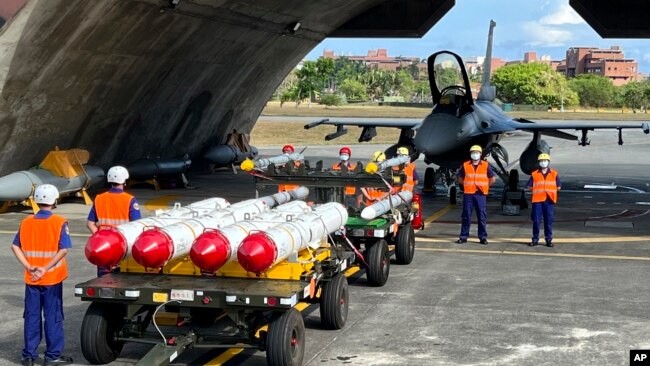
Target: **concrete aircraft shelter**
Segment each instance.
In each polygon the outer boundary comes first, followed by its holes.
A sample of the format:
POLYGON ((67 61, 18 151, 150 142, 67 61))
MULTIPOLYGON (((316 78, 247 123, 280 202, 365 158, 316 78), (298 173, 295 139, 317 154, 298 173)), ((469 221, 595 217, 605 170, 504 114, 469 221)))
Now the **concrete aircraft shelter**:
MULTIPOLYGON (((168 158, 187 154, 197 158, 208 146, 223 143, 230 130, 250 131, 267 100, 285 76, 308 52, 326 37, 421 37, 454 6, 455 0, 262 0, 251 2, 231 0, 2 0, 0 6, 0 55, 0 175, 34 166, 54 146, 65 148, 79 147, 89 149, 93 163, 106 166, 148 156, 168 158)), ((570 4, 604 37, 649 37, 650 24, 643 20, 650 7, 647 0, 621 0, 614 3, 591 0, 571 0, 570 4)))

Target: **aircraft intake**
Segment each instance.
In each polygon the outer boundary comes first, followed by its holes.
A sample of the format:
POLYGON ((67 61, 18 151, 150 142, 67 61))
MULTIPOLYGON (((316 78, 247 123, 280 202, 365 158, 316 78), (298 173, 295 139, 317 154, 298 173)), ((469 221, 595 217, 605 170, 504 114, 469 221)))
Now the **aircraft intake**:
POLYGON ((521 169, 525 174, 530 175, 534 170, 538 168, 538 158, 539 154, 544 153, 550 153, 550 148, 547 142, 542 139, 534 138, 533 140, 522 153, 520 157, 520 163, 521 169))

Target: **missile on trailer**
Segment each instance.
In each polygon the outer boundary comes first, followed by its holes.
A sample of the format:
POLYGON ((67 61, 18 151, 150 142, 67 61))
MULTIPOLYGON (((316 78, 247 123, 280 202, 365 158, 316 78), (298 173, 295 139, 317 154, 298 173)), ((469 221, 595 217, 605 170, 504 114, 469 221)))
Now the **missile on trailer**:
POLYGON ((306 214, 295 220, 277 225, 262 232, 255 232, 244 238, 237 252, 237 257, 240 264, 247 271, 259 274, 265 272, 274 265, 303 249, 310 248, 314 249, 320 246, 327 236, 344 226, 348 217, 348 213, 345 207, 339 203, 331 202, 316 207, 312 213, 306 214))
POLYGON ((304 161, 304 156, 299 153, 294 153, 292 154, 283 154, 267 158, 262 158, 254 161, 249 159, 243 161, 240 166, 242 170, 246 171, 259 170, 263 170, 267 169, 270 164, 279 165, 283 165, 295 161, 304 161))
POLYGON ((407 204, 411 202, 413 198, 413 195, 411 191, 402 191, 397 193, 364 208, 361 213, 361 217, 367 220, 371 220, 381 215, 390 211, 392 207, 395 207, 403 204, 407 204))
POLYGON ((263 213, 251 220, 243 221, 214 230, 208 230, 196 238, 190 251, 190 258, 197 267, 207 272, 217 272, 225 263, 237 260, 237 249, 244 238, 254 231, 263 231, 283 222, 292 221, 304 214, 311 212, 311 208, 304 202, 300 201, 295 201, 281 205, 273 210, 263 213))
POLYGON ((366 167, 366 172, 370 174, 380 172, 384 170, 389 167, 398 166, 402 164, 406 164, 410 162, 410 156, 398 156, 393 158, 385 160, 381 162, 370 162, 366 167))

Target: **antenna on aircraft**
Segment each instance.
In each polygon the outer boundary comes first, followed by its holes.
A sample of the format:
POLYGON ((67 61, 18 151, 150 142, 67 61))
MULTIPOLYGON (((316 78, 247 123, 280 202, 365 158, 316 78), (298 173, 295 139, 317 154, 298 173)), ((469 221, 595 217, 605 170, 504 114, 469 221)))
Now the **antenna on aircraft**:
POLYGON ((490 85, 491 68, 492 54, 493 32, 494 27, 496 26, 496 22, 491 19, 490 24, 487 45, 486 56, 483 63, 483 78, 481 87, 478 95, 477 100, 484 100, 493 101, 496 97, 496 90, 494 86, 490 85))

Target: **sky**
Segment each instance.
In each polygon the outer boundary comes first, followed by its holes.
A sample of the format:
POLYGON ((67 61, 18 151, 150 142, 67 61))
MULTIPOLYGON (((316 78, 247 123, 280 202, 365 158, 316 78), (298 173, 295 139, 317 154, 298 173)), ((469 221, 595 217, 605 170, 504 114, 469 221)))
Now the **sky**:
POLYGON ((553 60, 564 60, 566 50, 570 47, 593 47, 608 48, 613 45, 620 45, 626 57, 636 59, 639 63, 639 71, 646 74, 650 73, 650 39, 602 39, 569 5, 569 0, 456 0, 456 5, 421 39, 358 39, 327 38, 309 53, 305 58, 311 60, 321 57, 324 49, 333 50, 336 54, 347 55, 365 55, 369 49, 386 48, 389 56, 413 56, 424 58, 437 51, 445 49, 458 53, 463 57, 484 56, 490 19, 494 19, 497 25, 494 31, 494 44, 493 57, 500 57, 509 61, 523 59, 524 52, 531 51, 537 52, 538 58, 542 55, 550 55, 553 60))

